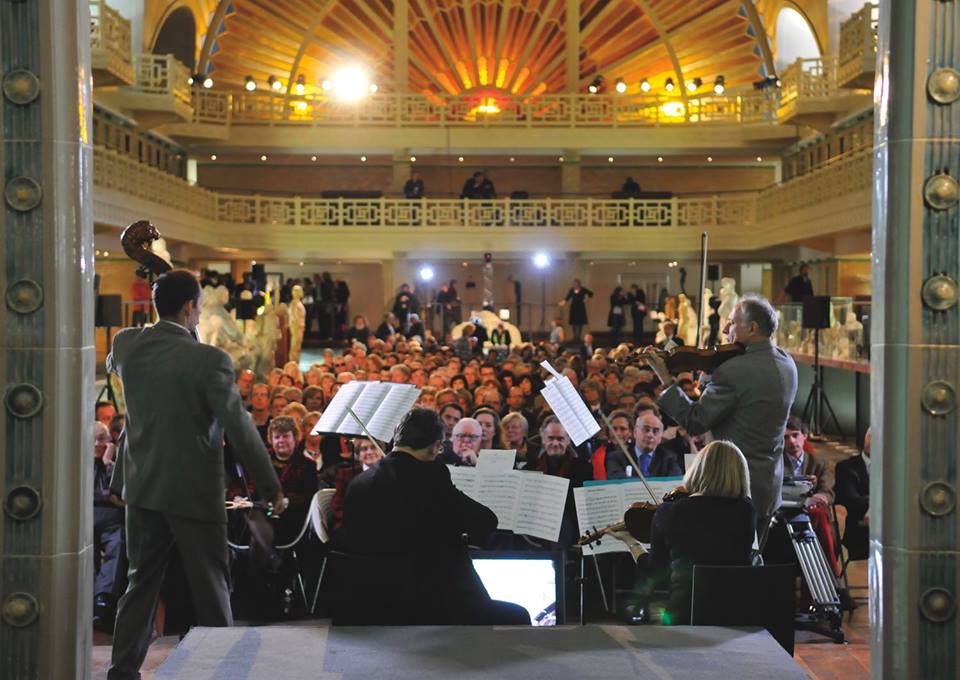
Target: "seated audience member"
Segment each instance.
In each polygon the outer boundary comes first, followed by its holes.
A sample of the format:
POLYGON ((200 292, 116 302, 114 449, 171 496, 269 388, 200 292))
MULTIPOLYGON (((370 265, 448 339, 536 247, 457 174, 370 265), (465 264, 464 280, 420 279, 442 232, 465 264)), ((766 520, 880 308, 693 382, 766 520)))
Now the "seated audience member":
POLYGON ((272 419, 268 429, 269 453, 285 496, 288 500, 288 507, 278 518, 275 530, 275 543, 284 545, 295 539, 304 523, 310 502, 317 489, 317 477, 315 465, 301 453, 298 444, 299 432, 295 422, 291 417, 282 416, 272 419))
POLYGON ((529 432, 529 422, 520 412, 508 412, 501 421, 503 432, 503 446, 507 449, 512 449, 516 451, 516 461, 515 466, 518 470, 526 464, 528 455, 528 447, 527 436, 529 432))
POLYGON ((631 177, 627 177, 621 188, 621 192, 625 197, 638 196, 641 192, 641 185, 631 177))
POLYGON ((595 413, 603 410, 601 385, 595 380, 587 379, 580 384, 580 391, 584 401, 589 409, 595 413))
POLYGON ((400 384, 408 384, 410 377, 410 371, 408 367, 401 364, 390 367, 390 382, 400 384))
MULTIPOLYGON (((291 417, 298 425, 303 419, 308 412, 305 406, 298 402, 291 401, 281 412, 281 416, 291 417)), ((302 432, 301 434, 301 440, 302 438, 302 432)))
MULTIPOLYGON (((631 449, 644 477, 666 477, 682 475, 682 470, 672 452, 666 450, 661 446, 664 429, 663 422, 654 409, 644 409, 638 413, 633 432, 633 440, 626 443, 631 449)), ((621 449, 617 448, 607 452, 605 465, 608 479, 620 479, 638 476, 633 464, 621 449)))
POLYGON ((683 341, 679 336, 676 335, 677 326, 672 322, 668 321, 663 324, 663 331, 665 336, 664 340, 657 345, 658 348, 668 351, 676 347, 685 345, 683 341))
POLYGON ((608 432, 606 440, 594 451, 591 460, 593 471, 593 479, 598 480, 608 480, 607 466, 608 452, 615 451, 622 456, 622 452, 617 441, 617 437, 627 445, 631 440, 631 434, 633 430, 633 419, 629 412, 621 410, 615 410, 610 414, 609 419, 612 432, 608 432))
POLYGON ((425 330, 424 325, 417 313, 410 313, 408 316, 408 324, 405 335, 408 339, 417 338, 425 338, 425 330))
POLYGON ((437 390, 430 386, 422 386, 416 405, 422 408, 427 408, 436 412, 437 408, 436 400, 437 390))
POLYGON ((249 369, 244 369, 240 371, 236 381, 239 393, 245 406, 250 404, 251 392, 255 379, 255 375, 253 371, 249 369))
POLYGON ((304 415, 301 422, 303 445, 303 456, 309 460, 315 467, 318 473, 322 466, 322 454, 321 447, 322 435, 316 435, 311 433, 322 414, 318 411, 312 411, 304 415))
POLYGON ((442 462, 458 466, 464 465, 469 466, 476 466, 483 435, 483 429, 480 423, 472 418, 461 418, 453 427, 451 436, 452 446, 452 455, 447 457, 442 462))
POLYGON ((650 560, 654 584, 670 587, 670 602, 660 618, 664 624, 688 624, 690 615, 693 571, 694 565, 737 566, 750 566, 755 532, 755 510, 750 497, 749 473, 745 457, 735 445, 726 441, 713 441, 699 453, 684 477, 683 488, 687 495, 661 505, 655 513, 652 525, 650 560))
POLYGON ((840 576, 841 568, 837 558, 836 541, 833 532, 831 520, 831 507, 834 501, 834 474, 827 464, 818 460, 812 452, 807 450, 806 438, 808 431, 806 424, 799 418, 792 416, 787 421, 784 437, 784 477, 811 476, 815 478, 813 493, 804 501, 805 511, 818 538, 828 561, 836 576, 840 576))
POLYGON ((348 343, 359 342, 365 345, 372 334, 365 317, 361 315, 356 315, 353 320, 353 326, 347 330, 346 336, 348 343))
POLYGON ((303 393, 301 389, 296 387, 290 387, 285 389, 283 393, 284 397, 287 399, 288 403, 302 403, 303 397, 303 393))
POLYGON ((836 503, 845 507, 847 512, 843 532, 843 544, 847 549, 850 560, 863 560, 868 558, 869 526, 869 500, 870 484, 869 479, 871 444, 871 431, 869 428, 865 435, 862 454, 837 462, 835 480, 836 503))
POLYGON ((280 379, 283 374, 283 369, 279 368, 272 368, 267 377, 268 379, 268 386, 271 391, 280 384, 280 379))
POLYGON ((256 383, 251 390, 251 400, 250 404, 251 416, 264 443, 267 443, 267 429, 271 419, 270 402, 270 389, 268 385, 263 383, 256 383))
POLYGON ((356 455, 355 459, 337 469, 334 481, 335 494, 332 500, 333 528, 338 530, 342 525, 344 506, 344 501, 347 489, 352 480, 362 472, 377 466, 383 457, 374 442, 365 437, 360 437, 353 440, 353 448, 356 455))
POLYGON ((479 449, 498 449, 502 448, 502 435, 500 418, 498 414, 494 409, 487 407, 483 407, 476 410, 472 416, 482 426, 482 438, 480 444, 479 449))
POLYGON ((274 394, 270 399, 270 414, 271 418, 276 418, 280 416, 283 410, 290 401, 281 393, 278 394, 274 394))
POLYGON ((325 405, 325 400, 322 388, 318 385, 310 385, 303 390, 302 402, 308 411, 322 411, 325 405))
POLYGON ((679 388, 682 390, 691 401, 698 401, 700 394, 696 384, 692 379, 688 378, 679 379, 677 383, 679 388))
POLYGON ((467 322, 462 328, 460 337, 453 341, 451 348, 456 355, 465 363, 471 359, 473 351, 473 344, 472 339, 476 330, 476 326, 472 323, 467 322))
POLYGON ((397 318, 392 312, 384 315, 384 319, 378 327, 375 333, 375 338, 385 341, 396 334, 399 323, 397 318))
POLYGON ((94 440, 94 542, 95 582, 94 586, 93 625, 97 630, 112 632, 116 606, 124 584, 125 563, 124 546, 124 519, 123 502, 111 491, 110 486, 114 465, 112 461, 114 444, 107 426, 99 421, 94 421, 94 440))
POLYGON ((573 448, 568 434, 556 416, 550 415, 545 417, 540 427, 541 449, 535 460, 530 460, 524 469, 537 471, 552 475, 566 478, 571 480, 571 487, 577 487, 582 486, 583 482, 592 479, 592 470, 590 462, 579 455, 577 451, 573 448))
MULTIPOLYGON (((444 425, 445 431, 445 439, 451 440, 454 426, 463 418, 463 411, 458 402, 450 402, 440 405, 438 413, 444 425)), ((438 397, 438 405, 441 404, 438 397)))
POLYGON ((100 401, 96 403, 95 410, 95 420, 102 423, 109 428, 111 421, 117 414, 117 410, 113 403, 106 401, 100 401))
POLYGON ((416 407, 406 414, 397 429, 394 450, 374 468, 363 472, 352 481, 346 494, 342 528, 334 538, 334 547, 349 554, 368 558, 368 564, 350 564, 332 574, 333 594, 331 605, 334 622, 374 625, 384 623, 426 625, 474 624, 479 625, 530 624, 529 614, 519 606, 491 600, 472 565, 463 537, 466 533, 470 544, 481 546, 498 525, 495 514, 453 487, 447 467, 435 463, 441 447, 444 427, 437 413, 416 407))

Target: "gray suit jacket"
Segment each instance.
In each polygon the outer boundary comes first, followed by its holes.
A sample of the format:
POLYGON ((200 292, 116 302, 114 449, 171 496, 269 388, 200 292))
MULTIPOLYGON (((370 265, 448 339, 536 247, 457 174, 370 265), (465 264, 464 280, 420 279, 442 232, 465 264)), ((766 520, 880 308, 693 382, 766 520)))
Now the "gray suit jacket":
POLYGON ((204 521, 225 522, 225 472, 223 456, 224 431, 236 456, 254 482, 259 494, 266 499, 272 499, 281 487, 252 419, 245 410, 235 384, 234 366, 228 355, 220 349, 200 343, 184 328, 162 321, 154 327, 124 329, 115 336, 111 353, 107 359, 107 370, 116 372, 122 380, 126 404, 125 439, 117 474, 122 475, 123 499, 131 505, 204 521))
POLYGON ((710 380, 706 382, 699 401, 691 402, 675 384, 664 391, 659 398, 659 405, 693 436, 711 430, 714 439, 730 440, 739 447, 747 460, 751 477, 752 498, 759 516, 770 516, 780 505, 783 474, 783 440, 786 422, 797 392, 797 370, 793 359, 783 350, 766 341, 749 345, 744 355, 729 360, 716 369, 710 380))

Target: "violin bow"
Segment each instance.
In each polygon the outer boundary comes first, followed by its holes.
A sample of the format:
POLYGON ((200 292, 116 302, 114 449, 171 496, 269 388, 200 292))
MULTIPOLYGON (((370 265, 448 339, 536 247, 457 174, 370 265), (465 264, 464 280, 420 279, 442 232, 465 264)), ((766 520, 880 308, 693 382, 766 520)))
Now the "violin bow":
POLYGON ((703 313, 706 284, 707 280, 708 231, 703 231, 701 235, 701 251, 700 274, 700 285, 698 293, 698 306, 696 336, 696 347, 701 349, 702 343, 703 313))
POLYGON ((636 458, 619 435, 615 431, 607 415, 601 411, 599 412, 603 420, 606 424, 609 434, 613 436, 619 446, 624 452, 628 459, 634 467, 634 469, 650 495, 653 503, 659 505, 662 500, 658 500, 644 475, 640 466, 636 458))

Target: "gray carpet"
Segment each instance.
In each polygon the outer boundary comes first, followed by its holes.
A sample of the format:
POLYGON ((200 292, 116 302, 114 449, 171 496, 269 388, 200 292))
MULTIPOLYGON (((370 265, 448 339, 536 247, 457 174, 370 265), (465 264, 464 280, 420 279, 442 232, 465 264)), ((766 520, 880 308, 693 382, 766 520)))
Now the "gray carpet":
POLYGON ((476 678, 497 678, 501 680, 539 680, 641 678, 664 680, 672 678, 785 680, 807 678, 804 672, 764 630, 711 627, 602 626, 539 628, 437 627, 343 628, 301 626, 194 628, 156 671, 153 680, 295 680, 303 678, 357 680, 470 680, 476 678))

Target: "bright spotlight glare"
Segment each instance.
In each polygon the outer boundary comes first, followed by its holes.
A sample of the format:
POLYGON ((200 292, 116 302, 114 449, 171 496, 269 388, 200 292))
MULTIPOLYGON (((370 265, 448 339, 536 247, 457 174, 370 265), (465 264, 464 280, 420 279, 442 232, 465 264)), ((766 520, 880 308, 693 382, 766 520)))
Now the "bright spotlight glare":
POLYGON ((550 266, 551 260, 549 255, 542 252, 538 252, 532 258, 534 266, 539 269, 544 269, 550 266))
POLYGON ((617 79, 615 87, 617 92, 621 94, 625 93, 627 90, 627 86, 623 79, 617 79))
POLYGON ((345 101, 357 101, 366 95, 369 91, 369 78, 366 72, 358 66, 349 66, 341 69, 334 74, 332 81, 332 89, 336 97, 345 101))
POLYGON ((213 79, 209 76, 206 76, 203 81, 202 84, 205 89, 209 89, 213 87, 214 83, 213 79))
POLYGON ((421 281, 426 282, 431 281, 434 277, 434 271, 432 267, 428 265, 425 265, 420 268, 419 273, 419 277, 421 281))

